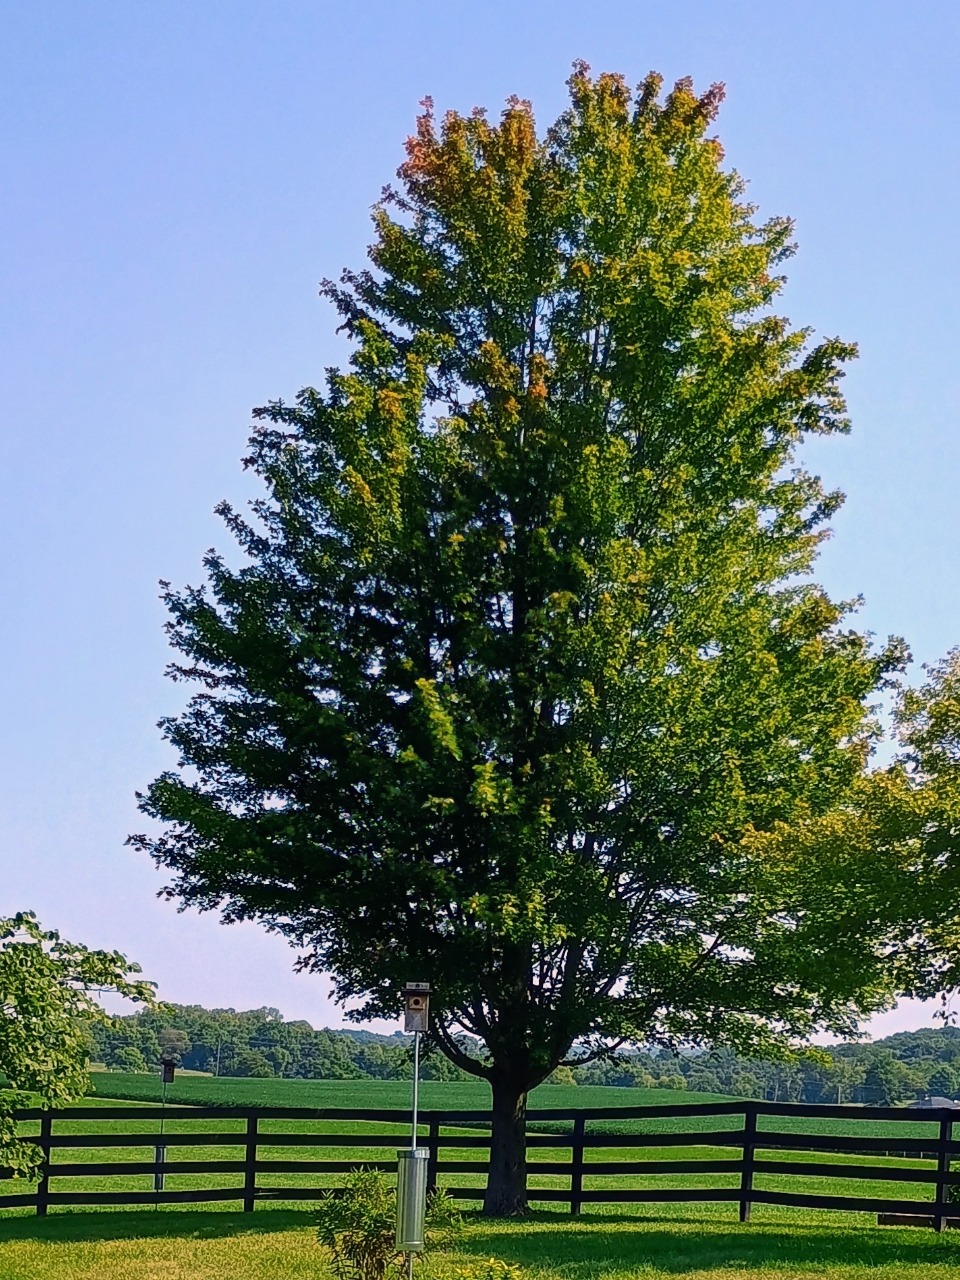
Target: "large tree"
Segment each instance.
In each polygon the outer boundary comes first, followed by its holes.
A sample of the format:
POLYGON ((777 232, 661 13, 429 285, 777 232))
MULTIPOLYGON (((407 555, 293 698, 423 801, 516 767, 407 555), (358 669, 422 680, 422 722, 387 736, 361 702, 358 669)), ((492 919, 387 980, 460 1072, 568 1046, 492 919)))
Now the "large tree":
POLYGON ((819 860, 817 840, 782 834, 853 803, 877 732, 871 704, 905 658, 900 642, 875 648, 808 574, 839 498, 797 465, 803 437, 848 430, 839 383, 851 346, 794 329, 772 310, 792 246, 789 220, 758 221, 709 130, 722 95, 648 77, 634 96, 622 78, 575 67, 569 110, 540 138, 528 103, 512 99, 499 121, 450 113, 438 124, 428 101, 393 189, 376 209, 372 267, 325 286, 356 345, 350 370, 260 411, 248 461, 267 490, 250 520, 225 504, 221 511, 245 558, 238 569, 211 551, 205 587, 165 591, 176 676, 198 686, 185 712, 162 723, 181 760, 142 797, 143 811, 167 825, 135 840, 173 873, 168 895, 233 920, 258 918, 302 948, 301 966, 329 973, 358 1016, 395 1016, 405 980, 434 984, 432 1036, 452 1061, 492 1084, 494 1132, 486 1211, 523 1211, 526 1181, 524 1122, 527 1092, 573 1053, 600 1055, 622 1040, 723 1043, 754 1054, 820 1027, 844 1034, 892 992, 885 912, 904 871, 897 855, 858 849, 865 892, 849 892, 850 859, 819 860), (486 1046, 479 1059, 457 1042, 464 1030, 486 1046))

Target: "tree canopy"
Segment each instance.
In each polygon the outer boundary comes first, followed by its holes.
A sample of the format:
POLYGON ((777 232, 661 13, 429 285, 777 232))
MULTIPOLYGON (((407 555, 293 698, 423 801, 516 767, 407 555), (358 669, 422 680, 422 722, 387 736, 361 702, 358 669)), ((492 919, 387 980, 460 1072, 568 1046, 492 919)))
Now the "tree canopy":
POLYGON ((17 1108, 29 1105, 59 1106, 87 1093, 87 1064, 90 1022, 107 1017, 96 996, 111 990, 139 1002, 154 1002, 154 985, 134 977, 141 969, 118 952, 99 951, 62 939, 56 931, 44 930, 31 912, 0 920, 0 1075, 5 1087, 0 1096, 0 1164, 23 1175, 35 1174, 41 1154, 35 1144, 18 1138, 13 1113, 17 1108))
MULTIPOLYGON (((310 1079, 408 1079, 412 1076, 413 1038, 399 1034, 388 1036, 365 1031, 316 1030, 304 1020, 285 1021, 276 1008, 239 1011, 166 1004, 92 1026, 95 1058, 108 1067, 125 1071, 142 1071, 158 1066, 165 1051, 185 1069, 229 1077, 276 1077, 310 1079)), ((438 1052, 425 1055, 420 1067, 422 1078, 442 1080, 463 1078, 463 1074, 438 1052)))
POLYGON ((840 497, 800 466, 803 438, 848 430, 840 380, 853 346, 794 328, 773 310, 793 244, 789 219, 759 220, 710 130, 723 93, 649 76, 640 87, 576 66, 567 111, 540 137, 528 102, 511 100, 497 123, 480 110, 437 118, 427 100, 394 188, 377 205, 370 268, 324 286, 355 345, 350 369, 259 411, 247 462, 266 487, 251 520, 225 504, 220 510, 244 557, 240 568, 209 552, 204 587, 165 590, 176 677, 196 686, 186 711, 162 723, 181 765, 153 782, 141 807, 165 826, 135 840, 172 873, 168 896, 233 919, 258 918, 302 948, 300 965, 328 973, 359 1016, 396 1014, 407 979, 434 985, 432 1035, 454 1063, 492 1082, 495 1130, 487 1211, 525 1207, 524 1097, 571 1052, 601 1055, 619 1041, 721 1043, 752 1054, 821 1028, 844 1034, 891 998, 908 870, 900 843, 840 849, 836 836, 860 804, 877 727, 874 704, 907 659, 902 641, 876 646, 809 575, 840 497), (482 1058, 462 1051, 460 1030, 483 1043, 482 1058))

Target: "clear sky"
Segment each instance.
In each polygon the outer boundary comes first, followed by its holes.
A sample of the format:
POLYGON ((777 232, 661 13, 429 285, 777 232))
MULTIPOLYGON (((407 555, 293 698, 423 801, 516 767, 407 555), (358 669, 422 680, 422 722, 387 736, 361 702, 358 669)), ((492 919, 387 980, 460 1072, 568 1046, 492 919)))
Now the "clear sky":
MULTIPOLYGON (((865 595, 862 623, 881 635, 905 634, 919 665, 960 644, 960 507, 957 106, 960 95, 958 0, 592 0, 488 0, 470 5, 432 0, 92 0, 4 0, 0 5, 0 324, 0 523, 0 913, 30 907, 70 937, 128 951, 169 999, 248 1008, 267 1003, 319 1025, 339 1022, 324 980, 291 975, 292 952, 254 927, 227 928, 155 900, 163 877, 123 842, 141 824, 133 792, 171 762, 154 722, 182 705, 183 691, 162 678, 166 654, 156 581, 199 582, 202 551, 228 542, 211 511, 222 496, 241 502, 252 492, 240 465, 252 407, 314 382, 344 353, 330 308, 316 297, 318 279, 363 262, 370 206, 394 174, 420 98, 431 93, 439 109, 498 108, 511 92, 531 98, 543 126, 563 108, 568 70, 575 57, 638 81, 649 69, 729 88, 717 131, 763 212, 794 215, 800 244, 784 306, 794 322, 860 342, 862 356, 847 378, 855 434, 808 451, 807 460, 849 495, 819 573, 835 595, 865 595)), ((877 1024, 881 1031, 927 1022, 928 1009, 903 1008, 877 1024)))

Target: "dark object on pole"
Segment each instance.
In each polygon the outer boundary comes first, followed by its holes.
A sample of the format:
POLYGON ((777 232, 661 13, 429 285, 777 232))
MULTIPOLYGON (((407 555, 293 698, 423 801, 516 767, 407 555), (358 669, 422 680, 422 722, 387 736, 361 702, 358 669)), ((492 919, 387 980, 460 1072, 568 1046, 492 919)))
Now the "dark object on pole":
POLYGON ((166 1147, 163 1140, 167 1090, 167 1085, 175 1080, 175 1063, 171 1054, 167 1051, 162 1055, 160 1077, 162 1085, 159 1136, 159 1141, 156 1147, 156 1163, 159 1167, 154 1174, 154 1190, 157 1196, 155 1208, 159 1209, 159 1193, 164 1190, 164 1172, 162 1167, 165 1162, 166 1152, 166 1147))
POLYGON ((428 983, 408 983, 404 991, 405 1004, 404 1017, 404 1031, 408 1033, 424 1033, 428 1031, 430 986, 428 983))

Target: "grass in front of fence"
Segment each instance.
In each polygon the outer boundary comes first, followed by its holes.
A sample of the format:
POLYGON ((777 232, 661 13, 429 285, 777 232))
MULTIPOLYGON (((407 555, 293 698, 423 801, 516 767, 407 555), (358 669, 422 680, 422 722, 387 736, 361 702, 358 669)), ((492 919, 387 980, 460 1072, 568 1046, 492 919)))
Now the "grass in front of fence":
MULTIPOLYGON (((960 1261, 960 1233, 936 1234, 914 1229, 883 1229, 857 1223, 847 1215, 806 1214, 779 1210, 758 1210, 754 1221, 742 1227, 729 1206, 694 1206, 682 1209, 653 1207, 646 1213, 591 1212, 576 1220, 562 1214, 537 1212, 522 1221, 489 1223, 473 1218, 455 1253, 438 1255, 417 1269, 418 1280, 453 1280, 460 1269, 494 1256, 519 1266, 530 1280, 806 1280, 952 1280, 960 1261)), ((0 1221, 0 1280, 226 1280, 331 1280, 311 1230, 310 1215, 265 1207, 252 1216, 232 1212, 168 1210, 57 1214, 44 1220, 22 1217, 0 1221)))
MULTIPOLYGON (((493 1255, 520 1266, 531 1280, 786 1280, 797 1276, 830 1280, 954 1279, 960 1259, 960 1232, 937 1236, 928 1229, 877 1229, 875 1217, 864 1213, 809 1212, 755 1205, 751 1224, 738 1224, 736 1203, 602 1207, 587 1204, 582 1218, 539 1210, 522 1223, 487 1223, 474 1218, 456 1257, 439 1258, 420 1271, 420 1280, 454 1280, 457 1268, 493 1255)), ((309 1208, 260 1200, 253 1215, 201 1206, 71 1212, 54 1206, 46 1220, 15 1210, 0 1220, 0 1280, 217 1280, 235 1276, 250 1280, 331 1280, 312 1237, 309 1208)), ((261 1160, 394 1160, 397 1147, 406 1143, 407 1128, 350 1120, 280 1120, 261 1118, 263 1144, 261 1160), (333 1143, 315 1147, 289 1142, 291 1134, 330 1134, 333 1143), (352 1145, 351 1136, 377 1145, 352 1145)), ((843 1165, 853 1173, 869 1163, 904 1175, 894 1181, 758 1173, 755 1187, 845 1196, 931 1199, 933 1186, 909 1181, 912 1170, 933 1168, 933 1162, 824 1152, 764 1151, 772 1162, 843 1165)), ((157 1108, 144 1106, 122 1121, 56 1119, 55 1132, 143 1135, 144 1147, 55 1148, 51 1189, 115 1191, 153 1187, 150 1175, 56 1178, 56 1164, 151 1160, 161 1124, 157 1108)), ((592 1174, 589 1165, 654 1159, 695 1164, 739 1157, 740 1151, 691 1144, 672 1146, 603 1146, 587 1150, 584 1188, 738 1186, 738 1175, 685 1172, 652 1175, 592 1174)), ((185 1160, 241 1160, 245 1121, 231 1117, 189 1120, 166 1118, 165 1136, 205 1132, 219 1139, 212 1144, 169 1145, 170 1169, 185 1160)), ((570 1177, 535 1173, 538 1163, 570 1160, 570 1147, 535 1144, 530 1150, 532 1185, 567 1193, 570 1177)), ((684 1116, 642 1121, 685 1134, 738 1128, 741 1117, 684 1116)), ((261 1188, 330 1185, 343 1176, 261 1172, 257 1181, 261 1188)), ((482 1185, 483 1174, 442 1174, 443 1162, 484 1158, 478 1146, 443 1148, 441 1183, 482 1185)), ((167 1187, 242 1186, 242 1174, 170 1174, 167 1187)), ((761 1118, 761 1127, 817 1131, 819 1119, 761 1118)), ((913 1120, 895 1124, 895 1133, 934 1137, 936 1123, 913 1120)), ((459 1142, 481 1137, 476 1128, 445 1130, 459 1142)), ((865 1122, 830 1122, 832 1131, 861 1132, 865 1122)), ((562 1141, 559 1135, 543 1134, 540 1141, 562 1141)))

